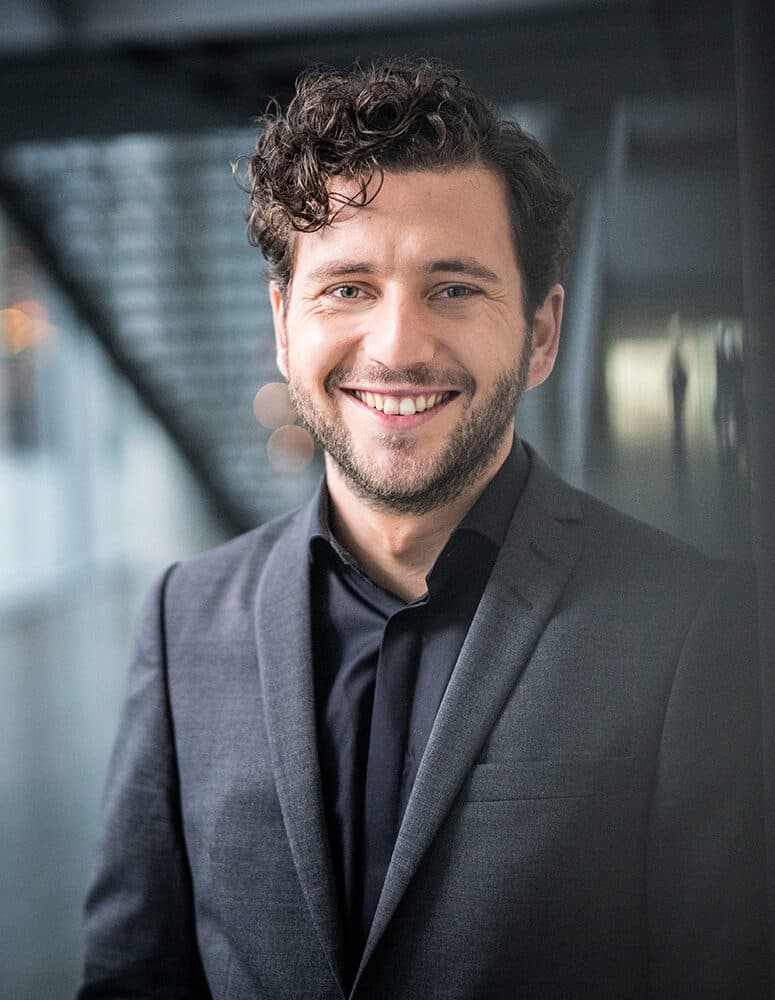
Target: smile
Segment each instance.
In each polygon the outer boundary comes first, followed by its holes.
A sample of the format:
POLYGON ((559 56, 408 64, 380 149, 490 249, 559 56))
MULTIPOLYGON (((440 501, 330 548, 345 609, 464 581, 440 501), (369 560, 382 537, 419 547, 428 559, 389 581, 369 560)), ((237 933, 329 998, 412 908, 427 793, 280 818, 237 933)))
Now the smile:
POLYGON ((425 395, 421 394, 416 396, 395 396, 352 389, 350 391, 353 396, 371 408, 389 415, 409 416, 430 410, 445 402, 458 393, 449 391, 425 395))

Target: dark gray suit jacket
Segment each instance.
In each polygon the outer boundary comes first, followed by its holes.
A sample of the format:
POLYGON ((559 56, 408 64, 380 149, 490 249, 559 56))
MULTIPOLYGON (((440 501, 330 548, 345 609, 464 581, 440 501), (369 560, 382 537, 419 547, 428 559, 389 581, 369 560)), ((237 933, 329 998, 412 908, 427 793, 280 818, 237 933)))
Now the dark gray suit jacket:
MULTIPOLYGON (((713 998, 756 1000, 767 996, 759 716, 750 592, 740 574, 568 487, 533 456, 530 478, 446 691, 407 807, 352 996, 377 1000, 713 998)), ((165 574, 148 599, 140 626, 129 691, 107 785, 103 836, 86 912, 86 969, 80 998, 341 1000, 342 935, 326 838, 315 734, 305 512, 281 518, 165 574)))

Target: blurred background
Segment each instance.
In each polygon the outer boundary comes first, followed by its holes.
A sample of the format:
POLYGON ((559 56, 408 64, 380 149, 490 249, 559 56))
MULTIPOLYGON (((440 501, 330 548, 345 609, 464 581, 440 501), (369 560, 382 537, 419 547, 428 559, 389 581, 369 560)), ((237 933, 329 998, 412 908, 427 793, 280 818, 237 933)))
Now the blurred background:
MULTIPOLYGON (((80 962, 80 909, 97 828, 103 781, 124 687, 133 623, 144 590, 163 567, 292 507, 308 495, 322 467, 258 389, 278 379, 260 255, 245 242, 244 203, 230 166, 255 143, 252 121, 272 96, 287 100, 298 71, 312 60, 342 66, 385 54, 432 55, 451 61, 503 111, 545 142, 578 190, 577 251, 568 280, 563 350, 554 377, 522 403, 517 428, 563 476, 622 508, 715 554, 756 560, 761 595, 765 665, 773 664, 773 414, 771 115, 765 67, 772 34, 762 2, 593 0, 264 0, 156 0, 0 0, 0 996, 20 1000, 67 997, 75 990, 80 962)), ((765 673, 765 711, 772 714, 772 689, 765 673)))

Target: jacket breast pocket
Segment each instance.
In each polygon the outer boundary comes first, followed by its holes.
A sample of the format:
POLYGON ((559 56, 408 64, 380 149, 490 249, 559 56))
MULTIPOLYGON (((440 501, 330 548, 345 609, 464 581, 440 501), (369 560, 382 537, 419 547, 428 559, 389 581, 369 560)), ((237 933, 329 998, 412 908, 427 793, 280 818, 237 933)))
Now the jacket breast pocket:
POLYGON ((573 760, 495 760, 475 764, 461 789, 459 798, 463 801, 502 801, 532 799, 586 797, 608 795, 630 795, 642 790, 647 785, 647 774, 637 758, 628 756, 604 758, 580 758, 573 760))

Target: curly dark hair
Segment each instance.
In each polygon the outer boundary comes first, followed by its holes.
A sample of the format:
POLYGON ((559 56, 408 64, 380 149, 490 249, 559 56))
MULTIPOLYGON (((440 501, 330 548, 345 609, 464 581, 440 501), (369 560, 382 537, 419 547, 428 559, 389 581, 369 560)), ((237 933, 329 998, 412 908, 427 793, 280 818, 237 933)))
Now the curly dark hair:
POLYGON ((571 208, 574 193, 540 143, 516 124, 497 119, 493 107, 463 81, 459 73, 437 61, 397 58, 344 72, 313 66, 297 79, 296 92, 285 113, 275 102, 257 123, 263 126, 254 154, 248 160, 246 189, 249 195, 248 239, 263 252, 270 278, 285 292, 292 276, 294 233, 316 231, 332 221, 343 200, 331 195, 327 186, 330 177, 343 176, 359 181, 360 193, 347 204, 363 205, 377 196, 384 171, 442 170, 465 167, 489 167, 506 181, 512 228, 523 283, 524 311, 529 324, 550 288, 561 277, 571 250, 571 208))

